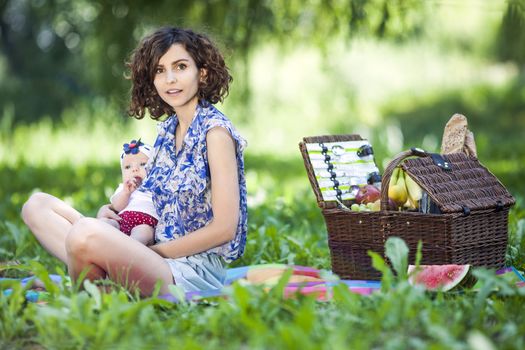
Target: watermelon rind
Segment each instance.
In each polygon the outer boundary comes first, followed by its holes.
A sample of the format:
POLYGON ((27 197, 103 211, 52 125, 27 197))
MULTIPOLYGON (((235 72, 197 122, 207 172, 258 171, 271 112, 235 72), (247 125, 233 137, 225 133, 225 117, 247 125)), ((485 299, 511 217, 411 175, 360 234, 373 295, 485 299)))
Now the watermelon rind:
POLYGON ((446 292, 458 287, 466 285, 465 283, 470 285, 472 281, 468 276, 472 275, 468 273, 471 271, 471 265, 420 265, 417 269, 415 265, 409 265, 408 271, 409 279, 409 283, 413 285, 422 285, 426 290, 433 291, 441 291, 446 292))

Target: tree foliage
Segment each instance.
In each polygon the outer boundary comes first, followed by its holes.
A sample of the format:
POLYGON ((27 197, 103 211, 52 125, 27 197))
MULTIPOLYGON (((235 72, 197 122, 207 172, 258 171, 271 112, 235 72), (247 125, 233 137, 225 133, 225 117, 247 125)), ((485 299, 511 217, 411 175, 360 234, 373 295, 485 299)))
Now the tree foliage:
MULTIPOLYGON (((171 25, 190 27, 207 32, 224 48, 229 65, 235 67, 237 89, 241 91, 240 98, 248 98, 247 61, 253 48, 267 42, 277 42, 283 49, 300 44, 315 45, 323 51, 332 40, 349 40, 357 36, 369 36, 389 40, 402 40, 419 34, 432 10, 432 3, 419 0, 217 0, 190 1, 175 0, 0 0, 0 105, 14 111, 17 121, 29 122, 46 115, 56 118, 63 109, 76 103, 80 99, 101 97, 122 107, 127 99, 128 82, 124 79, 124 63, 140 38, 158 26, 171 25)), ((496 45, 498 58, 523 64, 525 60, 525 0, 508 0, 496 45)))
POLYGON ((507 9, 503 19, 499 35, 498 46, 498 52, 500 59, 512 61, 519 64, 522 71, 525 67, 525 0, 510 0, 508 3, 507 9))
POLYGON ((303 42, 318 45, 321 49, 330 39, 358 35, 371 35, 383 38, 401 39, 417 32, 423 17, 413 15, 422 9, 420 0, 328 0, 324 1, 280 0, 216 0, 200 1, 136 0, 132 1, 112 0, 101 1, 77 0, 1 0, 0 5, 0 79, 0 104, 14 107, 17 121, 31 121, 44 115, 57 116, 63 108, 73 104, 79 99, 99 96, 123 106, 129 85, 123 78, 125 61, 138 40, 146 33, 161 25, 172 25, 190 27, 207 32, 223 46, 231 64, 237 64, 241 72, 251 49, 264 42, 273 41, 285 46, 303 42))

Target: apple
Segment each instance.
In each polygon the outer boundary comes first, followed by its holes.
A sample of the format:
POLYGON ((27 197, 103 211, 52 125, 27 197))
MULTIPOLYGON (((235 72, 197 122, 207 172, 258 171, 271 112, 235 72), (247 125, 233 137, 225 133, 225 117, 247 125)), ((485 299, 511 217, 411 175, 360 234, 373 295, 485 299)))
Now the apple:
POLYGON ((374 186, 369 184, 361 187, 357 193, 355 198, 355 202, 359 204, 363 203, 364 204, 375 202, 376 200, 380 199, 381 194, 380 191, 374 186))

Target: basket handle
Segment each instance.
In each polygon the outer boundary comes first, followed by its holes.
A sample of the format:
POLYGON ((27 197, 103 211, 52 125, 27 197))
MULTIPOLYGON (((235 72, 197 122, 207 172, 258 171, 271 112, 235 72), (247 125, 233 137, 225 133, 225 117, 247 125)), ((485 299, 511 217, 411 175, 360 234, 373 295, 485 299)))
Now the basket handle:
POLYGON ((422 157, 427 157, 431 156, 431 154, 419 148, 414 147, 409 150, 399 153, 387 166, 385 170, 382 178, 381 191, 381 211, 386 211, 388 207, 388 190, 390 182, 390 179, 394 169, 404 160, 409 157, 414 156, 422 157))

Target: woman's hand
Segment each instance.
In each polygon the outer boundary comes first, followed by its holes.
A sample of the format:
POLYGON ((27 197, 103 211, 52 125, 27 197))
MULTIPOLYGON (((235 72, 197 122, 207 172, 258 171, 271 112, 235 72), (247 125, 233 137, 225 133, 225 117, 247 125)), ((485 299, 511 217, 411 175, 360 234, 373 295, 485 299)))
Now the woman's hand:
POLYGON ((98 212, 96 217, 99 219, 110 219, 114 220, 119 221, 121 220, 120 216, 111 209, 111 205, 110 204, 106 204, 101 207, 98 212))

